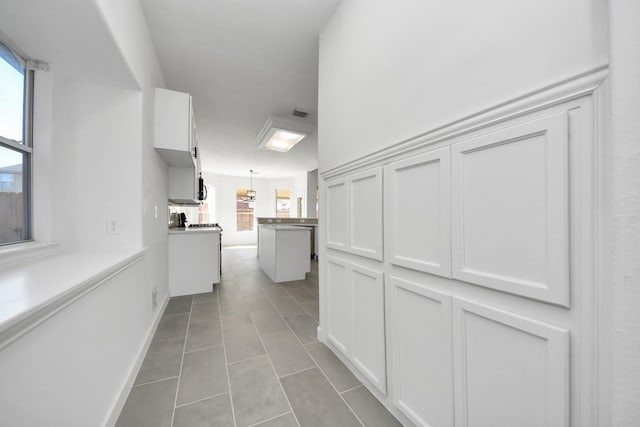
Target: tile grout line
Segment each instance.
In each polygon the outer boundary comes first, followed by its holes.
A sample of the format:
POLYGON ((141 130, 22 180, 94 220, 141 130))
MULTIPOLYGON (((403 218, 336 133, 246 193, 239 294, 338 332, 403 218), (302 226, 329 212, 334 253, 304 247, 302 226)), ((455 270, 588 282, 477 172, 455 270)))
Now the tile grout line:
MULTIPOLYGON (((250 314, 249 315, 252 321, 252 324, 255 330, 264 349, 267 358, 274 374, 276 380, 281 390, 290 409, 293 414, 297 424, 300 427, 300 423, 298 419, 281 382, 279 379, 277 371, 276 371, 263 340, 259 333, 255 324, 250 314)), ((268 420, 264 420, 260 422, 264 422, 268 420)), ((272 306, 274 304, 271 302, 272 306)))
MULTIPOLYGON (((316 318, 304 307, 303 303, 298 301, 293 295, 289 293, 288 289, 280 285, 276 285, 281 289, 285 291, 289 297, 291 297, 304 311, 307 314, 315 321, 319 323, 318 319, 314 319, 316 318)), ((318 301, 318 305, 319 303, 319 298, 315 300, 307 301, 308 302, 313 302, 318 301)), ((301 313, 295 313, 298 314, 303 314, 301 313)))
POLYGON ((295 415, 292 409, 292 411, 285 412, 270 418, 260 421, 257 423, 249 425, 248 427, 258 427, 263 424, 267 422, 271 421, 284 416, 291 413, 294 417, 295 419, 295 415))
POLYGON ((228 366, 234 366, 240 363, 257 359, 266 355, 266 350, 265 348, 265 353, 258 355, 249 357, 241 360, 230 362, 229 361, 228 366))
MULTIPOLYGON (((199 348, 183 352, 186 354, 188 354, 200 351, 205 350, 211 349, 223 346, 222 344, 217 344, 219 345, 206 346, 208 347, 199 348)), ((196 323, 198 322, 193 322, 196 323)))
MULTIPOLYGON (((358 416, 348 403, 342 394, 338 390, 317 362, 313 357, 304 344, 303 346, 307 352, 314 362, 318 365, 318 369, 341 399, 354 416, 361 424, 364 427, 366 427, 364 423, 358 416)), ((325 344, 319 341, 315 342, 319 342, 323 345, 325 344)), ((313 344, 312 342, 308 344, 313 344)), ((363 385, 362 383, 359 385, 363 385)))
POLYGON ((185 350, 186 348, 189 329, 192 309, 193 303, 193 295, 191 301, 185 334, 185 338, 181 358, 180 366, 176 388, 174 400, 174 404, 172 409, 171 424, 169 424, 173 427, 174 420, 175 416, 175 411, 177 403, 178 395, 180 387, 180 383, 182 371, 184 360, 185 350))
POLYGON ((194 401, 181 404, 176 406, 176 409, 179 408, 197 403, 202 402, 206 400, 218 397, 229 393, 227 392, 224 392, 220 393, 202 398, 194 401))
MULTIPOLYGON (((227 352, 225 342, 224 329, 222 321, 222 313, 221 308, 220 295, 218 291, 218 297, 217 301, 218 305, 218 314, 220 322, 220 326, 223 351, 224 356, 225 368, 227 378, 227 382, 233 422, 234 427, 237 426, 235 412, 235 408, 233 402, 233 397, 230 383, 229 366, 227 356, 227 352)), ((222 286, 223 282, 221 278, 220 286, 222 286)))
MULTIPOLYGON (((292 329, 292 331, 295 337, 299 342, 308 355, 314 362, 317 366, 318 369, 327 381, 354 416, 359 423, 364 427, 365 425, 348 403, 346 401, 341 393, 337 389, 333 383, 330 380, 319 364, 306 347, 292 329)), ((324 344, 317 340, 307 344, 313 344, 319 342, 324 345, 324 344)))
POLYGON ((310 360, 314 363, 314 366, 296 371, 279 377, 277 378, 282 379, 301 373, 310 370, 314 369, 315 368, 319 368, 313 359, 310 360))
POLYGON ((340 394, 344 394, 357 389, 365 386, 362 383, 361 384, 351 388, 344 391, 340 392, 340 394))
POLYGON ((172 379, 178 378, 178 376, 170 376, 172 377, 167 377, 155 380, 142 383, 138 384, 134 384, 132 388, 142 386, 148 385, 164 381, 172 379))

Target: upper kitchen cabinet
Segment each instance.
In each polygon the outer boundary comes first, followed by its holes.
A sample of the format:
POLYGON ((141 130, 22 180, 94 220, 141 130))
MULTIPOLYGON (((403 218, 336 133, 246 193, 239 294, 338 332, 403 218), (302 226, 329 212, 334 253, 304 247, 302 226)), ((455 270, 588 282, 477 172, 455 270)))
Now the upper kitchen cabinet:
POLYGON ((169 166, 182 167, 196 169, 198 160, 197 141, 192 105, 192 97, 188 94, 160 88, 155 88, 155 129, 154 145, 169 166))

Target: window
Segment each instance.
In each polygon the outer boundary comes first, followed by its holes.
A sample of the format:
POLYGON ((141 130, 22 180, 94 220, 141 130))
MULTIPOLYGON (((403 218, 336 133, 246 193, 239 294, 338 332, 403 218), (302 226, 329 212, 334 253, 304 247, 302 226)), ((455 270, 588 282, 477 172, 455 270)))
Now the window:
POLYGON ((289 218, 290 216, 291 205, 290 198, 290 190, 286 189, 276 189, 276 217, 281 218, 289 218))
POLYGON ((26 60, 0 41, 0 245, 32 240, 31 225, 31 162, 32 154, 31 127, 33 83, 33 71, 26 68, 26 60))
POLYGON ((237 227, 237 231, 250 231, 254 230, 254 201, 250 201, 246 194, 250 189, 241 188, 236 190, 236 205, 237 227))

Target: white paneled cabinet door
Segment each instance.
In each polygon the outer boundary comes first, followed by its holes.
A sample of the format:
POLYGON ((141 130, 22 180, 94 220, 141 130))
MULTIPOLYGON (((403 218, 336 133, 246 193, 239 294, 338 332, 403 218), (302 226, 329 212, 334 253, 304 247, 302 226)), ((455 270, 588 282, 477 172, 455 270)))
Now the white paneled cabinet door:
POLYGON ((451 325, 451 296, 417 283, 399 278, 392 275, 389 282, 391 287, 391 305, 392 315, 390 328, 393 366, 393 377, 395 404, 412 422, 421 427, 453 427, 453 387, 451 325))
POLYGON ((384 282, 382 273, 366 268, 353 265, 350 273, 352 289, 353 307, 353 344, 352 359, 354 363, 360 370, 382 393, 386 394, 385 320, 384 311, 384 282))
POLYGON ((382 261, 383 257, 382 226, 382 198, 382 168, 374 168, 374 169, 357 174, 349 178, 350 188, 350 209, 349 220, 350 242, 350 252, 358 255, 377 260, 382 261))
POLYGON ((569 307, 569 266, 568 129, 566 112, 550 116, 526 122, 452 145, 451 149, 452 173, 452 249, 453 277, 470 283, 569 307))
POLYGON ((327 183, 326 198, 327 226, 327 247, 334 249, 338 249, 343 250, 348 248, 348 237, 349 233, 348 226, 349 201, 348 186, 343 180, 335 182, 331 182, 327 183))
POLYGON ((453 305, 456 427, 479 426, 556 427, 569 426, 569 334, 567 330, 472 302, 454 298, 453 305))
POLYGON ((328 306, 328 320, 327 324, 328 328, 327 335, 330 342, 338 348, 345 356, 349 356, 351 349, 352 320, 351 303, 351 290, 348 281, 348 272, 347 265, 337 258, 327 257, 327 276, 328 306))
POLYGON ((449 146, 395 162, 385 167, 385 211, 389 259, 392 264, 446 277, 451 277, 450 256, 450 163, 449 146))

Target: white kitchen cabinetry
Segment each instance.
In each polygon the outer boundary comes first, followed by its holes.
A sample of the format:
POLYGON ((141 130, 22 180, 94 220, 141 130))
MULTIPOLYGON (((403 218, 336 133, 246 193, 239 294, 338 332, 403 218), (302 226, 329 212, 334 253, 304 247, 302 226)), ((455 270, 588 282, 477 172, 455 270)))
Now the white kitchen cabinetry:
POLYGON ((426 427, 435 426, 452 427, 454 418, 453 389, 451 295, 432 289, 424 284, 403 279, 392 275, 389 281, 391 288, 391 312, 389 329, 394 387, 394 404, 417 426, 426 427))
POLYGON ((261 268, 274 283, 297 280, 304 280, 306 273, 310 271, 310 256, 311 228, 288 225, 272 225, 260 224, 259 229, 259 255, 261 268))
POLYGON ((328 185, 326 199, 329 206, 327 223, 328 247, 340 250, 379 261, 383 260, 382 209, 382 168, 373 168, 334 182, 328 185))
POLYGON ((404 425, 427 427, 507 426, 592 427, 599 425, 597 408, 600 379, 592 374, 599 369, 598 297, 601 285, 598 266, 602 168, 598 158, 602 142, 594 132, 600 128, 598 100, 580 84, 554 89, 542 103, 539 93, 528 101, 519 100, 511 107, 502 106, 490 120, 474 118, 397 145, 321 174, 324 228, 320 260, 320 337, 404 425))
POLYGON ((198 195, 198 179, 200 171, 200 154, 198 150, 198 144, 196 128, 192 106, 192 97, 188 94, 160 88, 155 89, 155 107, 154 146, 169 165, 169 198, 180 200, 196 200, 198 195))
POLYGON ((447 147, 397 161, 385 167, 385 216, 387 232, 388 255, 392 264, 451 278, 450 247, 450 161, 449 147, 447 147))
POLYGON ((382 393, 386 393, 386 367, 384 299, 384 278, 381 272, 335 258, 328 258, 329 280, 328 296, 330 303, 328 318, 328 338, 382 393))
POLYGON ((564 329, 489 306, 453 297, 454 360, 456 427, 466 427, 471 425, 536 427, 540 426, 555 427, 569 426, 569 331, 564 329))
POLYGON ((220 232, 208 229, 201 229, 191 230, 187 229, 182 231, 170 231, 168 240, 169 276, 169 289, 171 297, 209 292, 213 290, 213 284, 220 283, 220 232))

